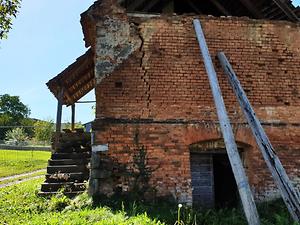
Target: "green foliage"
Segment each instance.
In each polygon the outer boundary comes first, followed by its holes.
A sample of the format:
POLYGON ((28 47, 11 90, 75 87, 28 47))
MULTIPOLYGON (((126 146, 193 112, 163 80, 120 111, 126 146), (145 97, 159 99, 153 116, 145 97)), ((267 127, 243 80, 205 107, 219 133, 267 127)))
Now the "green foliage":
MULTIPOLYGON (((78 196, 74 199, 70 199, 61 194, 56 195, 50 199, 39 197, 36 194, 43 179, 39 179, 34 181, 25 182, 21 184, 1 189, 0 196, 0 214, 1 222, 5 224, 76 224, 122 225, 160 225, 164 224, 207 225, 247 225, 241 209, 197 210, 187 206, 178 207, 177 205, 168 203, 162 200, 157 203, 147 204, 126 199, 115 198, 111 199, 102 198, 99 205, 92 205, 91 200, 86 193, 78 196)), ((282 201, 276 201, 258 205, 262 225, 298 225, 293 223, 282 201)))
MULTIPOLYGON (((66 122, 65 124, 64 122, 62 129, 70 129, 71 131, 71 123, 70 122, 66 122)), ((77 122, 79 123, 75 123, 74 126, 75 129, 80 128, 84 128, 84 126, 80 123, 82 122, 77 122)))
POLYGON ((50 152, 42 151, 26 151, 6 150, 0 150, 0 177, 8 176, 33 171, 39 169, 46 168, 48 160, 49 159, 51 154, 50 152))
POLYGON ((157 168, 153 168, 148 165, 147 160, 147 151, 145 147, 145 146, 137 144, 137 146, 135 150, 135 154, 133 156, 133 169, 130 173, 132 177, 133 176, 134 180, 133 187, 133 195, 135 195, 137 200, 138 199, 142 199, 151 200, 151 198, 155 198, 156 192, 156 190, 152 188, 149 184, 149 182, 151 175, 158 167, 157 168))
POLYGON ((67 196, 63 195, 62 196, 59 192, 59 195, 53 196, 49 202, 49 207, 48 205, 49 210, 54 211, 61 211, 67 207, 70 203, 71 201, 67 196))
POLYGON ((18 120, 25 118, 29 116, 30 112, 29 108, 20 101, 19 96, 11 96, 7 94, 3 94, 5 95, 0 96, 0 114, 5 114, 10 116, 18 120))
MULTIPOLYGON (((29 121, 25 120, 27 119, 30 113, 30 109, 25 105, 21 102, 18 96, 11 96, 7 94, 3 94, 5 95, 0 95, 0 126, 22 126, 24 122, 25 124, 29 121)), ((4 140, 5 134, 8 130, 12 130, 9 128, 1 128, 0 131, 0 139, 4 140)))
POLYGON ((1 0, 0 3, 0 40, 6 38, 7 38, 7 34, 10 29, 11 29, 12 23, 12 18, 15 17, 19 9, 21 1, 19 0, 1 0))
POLYGON ((28 137, 24 130, 25 129, 19 128, 14 128, 16 129, 9 130, 6 134, 6 143, 10 145, 14 145, 19 146, 27 145, 28 137))
POLYGON ((22 125, 25 132, 29 137, 30 138, 32 138, 34 135, 34 123, 37 121, 34 119, 28 118, 25 118, 21 119, 20 123, 21 127, 22 125))
POLYGON ((51 141, 52 134, 54 131, 54 125, 53 121, 36 121, 34 125, 34 138, 38 141, 42 141, 46 143, 50 143, 51 141))
POLYGON ((84 194, 84 196, 78 197, 73 200, 61 195, 58 195, 49 199, 38 197, 36 194, 43 179, 39 179, 34 181, 25 182, 21 184, 1 189, 0 196, 0 213, 1 223, 8 224, 30 224, 34 225, 47 224, 64 224, 68 225, 70 224, 79 225, 83 224, 92 225, 142 225, 162 225, 163 223, 149 217, 145 212, 132 216, 128 214, 125 209, 115 211, 106 206, 92 207, 90 203, 87 194, 84 194), (75 210, 65 210, 61 211, 63 205, 67 205, 67 207, 76 205, 75 210), (79 203, 83 200, 83 204, 79 203))

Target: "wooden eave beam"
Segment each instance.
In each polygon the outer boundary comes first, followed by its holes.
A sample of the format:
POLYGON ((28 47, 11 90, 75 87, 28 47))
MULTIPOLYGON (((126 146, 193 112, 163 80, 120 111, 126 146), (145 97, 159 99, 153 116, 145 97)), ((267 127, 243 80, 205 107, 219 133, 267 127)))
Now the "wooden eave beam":
POLYGON ((227 16, 229 16, 232 14, 217 0, 210 0, 217 9, 222 13, 227 16))
POLYGON ((77 80, 77 82, 75 82, 68 86, 68 90, 70 91, 70 94, 73 94, 79 90, 81 86, 82 88, 84 84, 88 81, 92 80, 94 75, 93 71, 90 71, 84 74, 86 75, 84 76, 80 79, 77 80))
POLYGON ((286 3, 281 0, 273 0, 273 1, 287 16, 287 17, 293 21, 298 22, 300 21, 300 19, 295 13, 286 3))
POLYGON ((263 18, 263 16, 258 9, 254 6, 252 2, 248 0, 239 0, 248 10, 254 17, 260 19, 258 18, 263 18))
MULTIPOLYGON (((81 86, 82 86, 81 88, 77 90, 72 94, 73 98, 73 102, 71 103, 74 103, 90 91, 94 85, 94 79, 89 79, 85 81, 83 81, 81 86)), ((72 104, 67 104, 70 105, 72 104)))

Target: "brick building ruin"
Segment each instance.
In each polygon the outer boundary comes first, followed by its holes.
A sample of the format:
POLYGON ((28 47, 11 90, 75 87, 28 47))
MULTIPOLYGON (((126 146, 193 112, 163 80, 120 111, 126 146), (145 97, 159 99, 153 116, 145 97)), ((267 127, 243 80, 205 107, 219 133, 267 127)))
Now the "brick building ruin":
POLYGON ((127 193, 141 189, 145 198, 160 197, 168 197, 179 202, 212 206, 237 201, 236 187, 224 145, 208 81, 192 24, 194 18, 200 19, 213 60, 234 131, 235 137, 253 193, 258 201, 271 199, 279 195, 259 150, 218 61, 215 57, 218 51, 224 51, 229 58, 259 118, 287 172, 292 181, 300 185, 300 26, 300 9, 293 6, 290 1, 266 0, 260 1, 252 0, 200 1, 136 1, 130 0, 124 1, 102 0, 94 3, 81 17, 85 44, 90 49, 67 69, 46 84, 61 104, 73 105, 90 90, 95 89, 96 101, 96 117, 93 124, 92 147, 93 151, 90 166, 90 191, 92 195, 102 194, 110 196, 116 193, 127 193))

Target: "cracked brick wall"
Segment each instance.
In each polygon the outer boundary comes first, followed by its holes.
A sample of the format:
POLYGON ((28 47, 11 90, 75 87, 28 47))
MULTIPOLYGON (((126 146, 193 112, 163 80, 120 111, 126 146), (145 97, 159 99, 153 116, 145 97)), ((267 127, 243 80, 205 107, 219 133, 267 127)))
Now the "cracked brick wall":
MULTIPOLYGON (((150 184, 156 188, 159 196, 170 195, 178 201, 192 203, 192 197, 189 146, 194 143, 221 138, 209 85, 192 24, 193 17, 185 16, 146 18, 126 17, 115 20, 105 18, 110 22, 108 30, 101 21, 97 27, 96 50, 96 71, 97 77, 96 96, 97 102, 94 129, 96 133, 96 143, 109 145, 108 155, 117 158, 119 162, 127 165, 131 165, 136 133, 139 133, 140 143, 146 146, 148 152, 149 164, 153 166, 160 165, 159 169, 153 172, 150 184), (113 50, 112 57, 102 51, 109 52, 113 50)), ((258 116, 263 123, 267 133, 290 177, 297 183, 300 177, 300 58, 300 25, 287 22, 262 21, 243 18, 228 18, 200 17, 206 38, 217 72, 224 99, 238 140, 250 146, 245 150, 245 165, 250 182, 257 199, 262 200, 272 198, 278 194, 260 153, 240 111, 233 93, 216 58, 217 51, 224 51, 229 58, 258 116)))

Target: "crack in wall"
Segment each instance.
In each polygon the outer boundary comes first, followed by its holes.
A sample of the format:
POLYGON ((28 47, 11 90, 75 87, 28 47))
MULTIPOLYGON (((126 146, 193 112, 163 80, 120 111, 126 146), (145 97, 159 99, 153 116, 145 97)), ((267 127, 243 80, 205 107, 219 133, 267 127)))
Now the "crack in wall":
POLYGON ((143 73, 141 77, 146 87, 146 93, 145 91, 146 99, 146 107, 145 111, 143 108, 143 116, 145 113, 149 116, 151 112, 150 107, 151 100, 151 96, 150 91, 151 91, 150 78, 148 71, 147 64, 148 59, 146 55, 145 43, 145 39, 143 36, 142 30, 140 27, 139 32, 139 37, 141 41, 141 45, 139 50, 142 54, 140 61, 140 66, 142 69, 143 73))

